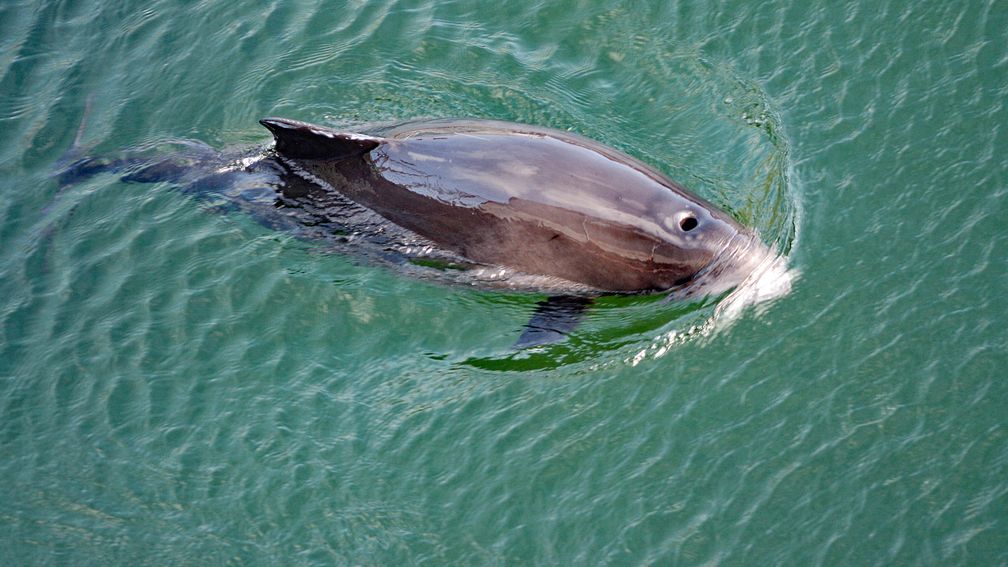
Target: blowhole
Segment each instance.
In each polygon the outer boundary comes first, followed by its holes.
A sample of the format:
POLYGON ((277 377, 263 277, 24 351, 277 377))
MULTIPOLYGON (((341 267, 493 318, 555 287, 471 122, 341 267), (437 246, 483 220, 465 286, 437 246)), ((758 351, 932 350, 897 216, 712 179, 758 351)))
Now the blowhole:
POLYGON ((684 215, 679 221, 679 226, 684 232, 688 232, 694 230, 698 225, 698 221, 695 216, 689 215, 684 215))

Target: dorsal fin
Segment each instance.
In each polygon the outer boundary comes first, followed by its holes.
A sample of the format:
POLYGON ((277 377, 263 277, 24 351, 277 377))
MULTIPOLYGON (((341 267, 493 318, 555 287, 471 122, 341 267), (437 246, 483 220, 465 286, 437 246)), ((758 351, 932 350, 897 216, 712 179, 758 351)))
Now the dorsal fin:
POLYGON ((371 151, 384 142, 382 138, 353 133, 339 132, 320 126, 283 118, 265 118, 259 122, 272 132, 276 141, 276 152, 282 156, 297 159, 329 159, 336 160, 359 156, 371 151))

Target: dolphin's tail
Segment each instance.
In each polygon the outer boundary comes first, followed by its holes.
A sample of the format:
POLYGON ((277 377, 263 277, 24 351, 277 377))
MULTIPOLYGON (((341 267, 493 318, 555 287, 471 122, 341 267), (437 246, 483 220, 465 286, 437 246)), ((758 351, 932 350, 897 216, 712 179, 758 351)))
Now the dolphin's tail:
POLYGON ((60 193, 69 186, 85 181, 95 176, 107 173, 121 173, 124 181, 147 183, 164 181, 173 182, 182 180, 187 169, 195 161, 206 158, 213 153, 212 149, 195 143, 180 143, 185 147, 178 157, 158 158, 145 157, 136 152, 131 155, 115 157, 89 155, 90 148, 83 141, 93 106, 93 96, 89 95, 86 100, 81 120, 78 126, 72 145, 57 162, 53 175, 57 180, 60 193))
POLYGON ((93 95, 88 95, 85 101, 83 113, 72 144, 56 162, 55 173, 61 190, 77 181, 86 179, 102 171, 108 165, 95 159, 82 157, 88 152, 83 142, 84 135, 93 106, 93 95))
POLYGON ((70 186, 105 172, 114 171, 120 167, 119 160, 100 157, 87 156, 88 150, 83 141, 93 106, 93 95, 88 95, 85 101, 83 113, 72 144, 57 161, 54 173, 58 183, 59 189, 57 196, 70 186))

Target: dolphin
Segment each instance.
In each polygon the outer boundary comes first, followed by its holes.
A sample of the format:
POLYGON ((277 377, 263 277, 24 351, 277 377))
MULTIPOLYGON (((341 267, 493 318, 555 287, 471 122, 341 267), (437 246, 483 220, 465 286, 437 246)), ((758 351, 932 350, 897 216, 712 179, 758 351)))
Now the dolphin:
POLYGON ((548 294, 515 346, 519 348, 563 340, 596 295, 666 292, 672 298, 717 294, 737 286, 771 253, 752 230, 652 167, 613 148, 566 131, 492 120, 431 120, 406 123, 376 135, 344 131, 287 118, 272 117, 259 120, 274 136, 274 147, 253 156, 208 158, 204 147, 197 157, 173 157, 154 161, 91 159, 79 160, 60 177, 71 180, 107 169, 129 169, 124 181, 172 181, 186 186, 191 194, 223 196, 232 208, 244 209, 268 226, 291 229, 308 238, 334 239, 376 252, 370 256, 395 263, 434 267, 461 282, 488 287, 542 291, 548 294), (483 273, 481 277, 465 279, 455 273, 483 273), (194 174, 194 163, 201 163, 203 174, 194 174))

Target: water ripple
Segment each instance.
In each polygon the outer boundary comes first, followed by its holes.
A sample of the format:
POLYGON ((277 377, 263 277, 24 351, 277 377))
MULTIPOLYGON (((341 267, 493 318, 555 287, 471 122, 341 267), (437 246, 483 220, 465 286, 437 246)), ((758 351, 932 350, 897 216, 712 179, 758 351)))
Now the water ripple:
POLYGON ((307 563, 1003 564, 1007 453, 1003 420, 1004 264, 1005 145, 1003 12, 995 2, 933 6, 720 2, 713 5, 531 2, 520 6, 416 1, 306 7, 266 1, 257 7, 206 0, 193 7, 161 2, 140 8, 12 1, 0 6, 0 194, 0 443, 6 456, 0 500, 4 547, 14 562, 150 563, 152 556, 184 563, 307 563), (439 287, 326 253, 234 215, 216 215, 164 185, 129 185, 107 176, 61 189, 50 175, 83 121, 86 152, 102 154, 176 138, 201 140, 218 149, 266 142, 255 120, 270 113, 351 126, 425 117, 483 116, 572 129, 648 161, 734 213, 802 270, 802 279, 785 298, 740 313, 726 330, 711 324, 730 303, 658 304, 647 298, 604 298, 566 345, 544 353, 505 356, 536 299, 439 287), (502 374, 459 363, 488 359, 502 374))

